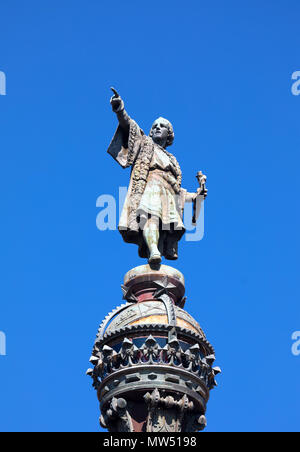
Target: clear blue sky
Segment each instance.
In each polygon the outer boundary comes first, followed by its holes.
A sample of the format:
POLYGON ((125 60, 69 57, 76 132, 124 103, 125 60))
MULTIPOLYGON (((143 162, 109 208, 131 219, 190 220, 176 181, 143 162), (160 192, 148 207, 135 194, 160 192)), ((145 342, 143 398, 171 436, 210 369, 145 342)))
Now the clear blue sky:
POLYGON ((183 169, 183 186, 191 191, 196 188, 195 172, 201 169, 207 174, 208 196, 205 209, 205 237, 200 243, 181 242, 176 267, 185 274, 188 300, 186 307, 199 321, 216 350, 217 362, 224 372, 218 378, 219 386, 212 392, 207 411, 208 431, 299 430, 300 378, 300 357, 291 355, 292 333, 300 329, 299 276, 299 230, 300 98, 291 94, 291 74, 300 69, 299 1, 282 1, 159 1, 33 0, 2 0, 0 4, 0 68, 7 76, 7 96, 0 96, 1 295, 0 328, 7 336, 7 356, 0 356, 0 430, 12 431, 97 431, 99 411, 96 395, 85 372, 98 325, 107 312, 121 302, 121 279, 130 268, 143 263, 134 245, 124 245, 118 231, 99 232, 96 227, 96 198, 103 193, 115 195, 128 181, 130 172, 120 168, 105 151, 117 123, 109 103, 111 85, 115 86, 124 98, 129 112, 147 132, 156 116, 162 115, 172 121, 175 131, 175 142, 171 149, 183 169))

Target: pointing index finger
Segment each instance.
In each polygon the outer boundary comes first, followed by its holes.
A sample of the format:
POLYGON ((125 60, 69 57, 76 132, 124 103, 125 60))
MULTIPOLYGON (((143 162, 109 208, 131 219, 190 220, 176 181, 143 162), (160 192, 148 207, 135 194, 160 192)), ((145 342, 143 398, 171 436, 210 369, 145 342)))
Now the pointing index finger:
POLYGON ((113 92, 115 97, 120 97, 118 93, 114 87, 111 87, 111 89, 113 92))

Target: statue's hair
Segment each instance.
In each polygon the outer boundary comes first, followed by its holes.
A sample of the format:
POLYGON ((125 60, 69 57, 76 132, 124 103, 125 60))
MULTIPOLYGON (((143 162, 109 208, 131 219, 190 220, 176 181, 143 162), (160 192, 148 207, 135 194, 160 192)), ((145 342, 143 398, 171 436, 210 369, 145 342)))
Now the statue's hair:
MULTIPOLYGON (((160 117, 155 121, 159 120, 163 120, 167 125, 168 131, 168 136, 167 140, 166 147, 171 146, 174 140, 174 133, 172 124, 166 119, 161 117, 160 117)), ((152 139, 153 132, 152 128, 154 123, 153 122, 149 135, 152 139)))

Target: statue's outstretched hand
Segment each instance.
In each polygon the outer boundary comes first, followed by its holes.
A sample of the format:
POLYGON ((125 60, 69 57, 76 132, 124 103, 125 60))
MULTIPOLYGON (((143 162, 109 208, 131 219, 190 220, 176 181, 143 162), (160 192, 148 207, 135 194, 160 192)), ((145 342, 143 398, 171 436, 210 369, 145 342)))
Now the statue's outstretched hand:
POLYGON ((111 98, 110 101, 112 108, 113 111, 116 112, 120 111, 123 107, 124 109, 124 105, 123 101, 117 91, 112 87, 111 86, 111 90, 112 90, 114 94, 111 98))

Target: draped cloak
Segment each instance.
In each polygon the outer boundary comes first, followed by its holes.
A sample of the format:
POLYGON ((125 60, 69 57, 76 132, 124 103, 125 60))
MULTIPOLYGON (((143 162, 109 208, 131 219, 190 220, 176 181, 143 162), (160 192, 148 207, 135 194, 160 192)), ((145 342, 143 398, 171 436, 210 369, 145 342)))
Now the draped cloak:
POLYGON ((169 259, 177 259, 178 242, 184 233, 185 229, 182 221, 186 190, 181 188, 181 170, 175 157, 153 141, 151 137, 145 135, 133 119, 129 119, 129 135, 125 134, 124 130, 119 125, 115 133, 107 151, 123 168, 131 167, 131 173, 129 187, 121 215, 118 228, 125 242, 138 244, 139 250, 139 257, 148 257, 148 248, 144 239, 142 231, 144 225, 149 216, 154 215, 158 217, 160 222, 159 249, 162 255, 169 259))

